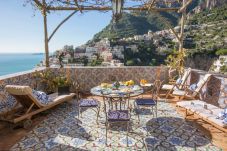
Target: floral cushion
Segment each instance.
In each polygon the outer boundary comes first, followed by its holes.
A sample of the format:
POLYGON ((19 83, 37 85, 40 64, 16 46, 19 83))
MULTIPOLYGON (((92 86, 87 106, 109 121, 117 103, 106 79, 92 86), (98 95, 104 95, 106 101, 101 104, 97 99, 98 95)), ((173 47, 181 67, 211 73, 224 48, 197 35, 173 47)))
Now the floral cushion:
POLYGON ((176 84, 181 84, 182 83, 182 79, 180 78, 179 77, 176 81, 176 84))
POLYGON ((192 91, 195 91, 197 87, 197 86, 196 82, 195 84, 190 85, 189 89, 192 91))
POLYGON ((6 112, 7 106, 6 108, 6 103, 4 101, 0 100, 0 113, 2 113, 6 112))
POLYGON ((94 99, 81 99, 80 102, 79 106, 82 107, 93 107, 98 106, 98 102, 94 99))
POLYGON ((8 111, 14 108, 17 102, 13 96, 11 95, 7 95, 5 99, 6 100, 1 100, 0 98, 0 114, 8 111))
POLYGON ((222 120, 223 124, 227 125, 227 108, 225 108, 224 111, 220 112, 217 118, 218 119, 222 120))
POLYGON ((52 102, 52 101, 46 93, 41 91, 32 90, 33 96, 43 105, 47 105, 52 102))
POLYGON ((108 115, 108 120, 110 121, 114 121, 112 122, 117 121, 129 121, 129 115, 128 110, 109 110, 108 115))

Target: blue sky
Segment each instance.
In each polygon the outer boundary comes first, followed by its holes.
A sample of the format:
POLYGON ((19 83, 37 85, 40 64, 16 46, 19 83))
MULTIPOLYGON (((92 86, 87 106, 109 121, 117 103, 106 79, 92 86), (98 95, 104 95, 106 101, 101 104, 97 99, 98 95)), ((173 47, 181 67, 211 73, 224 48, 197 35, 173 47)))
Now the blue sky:
MULTIPOLYGON (((44 52, 43 18, 39 11, 33 11, 31 5, 23 6, 25 0, 0 0, 0 4, 1 8, 0 12, 0 53, 8 53, 15 52, 19 53, 26 52, 24 53, 33 52, 44 52)), ((106 26, 110 22, 111 18, 111 12, 106 13, 102 13, 95 11, 91 12, 86 12, 82 14, 76 14, 61 27, 50 41, 49 48, 51 52, 61 48, 66 44, 71 45, 78 46, 86 42, 92 38, 94 34, 98 32, 106 26)), ((71 12, 54 12, 48 16, 48 29, 49 35, 52 31, 58 24, 61 21, 71 12)))

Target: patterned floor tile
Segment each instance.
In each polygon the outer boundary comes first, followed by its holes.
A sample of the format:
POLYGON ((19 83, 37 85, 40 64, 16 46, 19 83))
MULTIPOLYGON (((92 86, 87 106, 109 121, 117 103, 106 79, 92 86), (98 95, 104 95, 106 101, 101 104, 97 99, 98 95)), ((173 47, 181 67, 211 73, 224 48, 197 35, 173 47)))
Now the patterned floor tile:
MULTIPOLYGON (((218 151, 220 149, 212 144, 211 140, 194 127, 192 123, 185 121, 170 104, 163 102, 158 102, 158 118, 154 118, 151 112, 146 110, 140 110, 140 122, 138 121, 138 117, 135 112, 131 112, 131 127, 127 143, 125 126, 119 125, 112 125, 108 132, 107 146, 106 143, 106 128, 104 124, 105 120, 105 115, 102 106, 100 114, 99 123, 97 126, 95 112, 88 109, 83 111, 82 118, 78 118, 78 114, 77 105, 65 103, 50 111, 47 118, 33 129, 28 135, 23 138, 10 149, 13 150, 57 150, 83 150, 81 151, 90 150, 108 150, 106 151, 118 150, 122 151, 127 150, 171 150, 188 151, 197 149, 198 150, 207 150, 218 151)), ((130 100, 132 104, 134 100, 130 100)))

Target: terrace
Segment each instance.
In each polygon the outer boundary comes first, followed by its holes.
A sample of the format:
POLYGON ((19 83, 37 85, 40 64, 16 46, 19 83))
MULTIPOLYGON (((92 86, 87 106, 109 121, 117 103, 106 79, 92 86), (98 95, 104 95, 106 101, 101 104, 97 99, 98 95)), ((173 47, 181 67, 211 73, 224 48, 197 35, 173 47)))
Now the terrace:
MULTIPOLYGON (((160 71, 160 79, 168 83, 168 67, 162 67, 117 67, 119 68, 88 67, 64 68, 65 72, 70 72, 70 77, 72 81, 80 81, 81 89, 85 97, 91 98, 92 97, 96 98, 101 104, 100 117, 97 125, 95 112, 89 109, 80 111, 83 113, 82 118, 78 118, 78 111, 77 100, 73 99, 70 103, 66 102, 59 105, 49 110, 43 114, 38 114, 32 118, 33 123, 31 128, 27 129, 23 129, 19 123, 14 129, 9 128, 9 123, 1 122, 1 139, 0 148, 7 150, 11 148, 13 150, 35 150, 39 149, 44 150, 73 150, 77 149, 82 150, 113 150, 117 149, 122 150, 184 150, 192 150, 196 149, 201 150, 226 150, 226 132, 201 119, 201 117, 194 115, 187 116, 185 120, 184 110, 176 107, 176 98, 166 99, 162 97, 158 99, 158 110, 156 118, 150 110, 141 110, 139 122, 133 107, 131 114, 130 131, 129 133, 128 146, 127 148, 126 133, 125 128, 120 125, 114 125, 109 131, 107 146, 105 143, 105 115, 103 109, 103 98, 89 94, 91 88, 98 85, 103 82, 107 82, 111 83, 111 76, 115 76, 120 81, 125 81, 131 78, 137 85, 143 79, 147 79, 147 81, 152 82, 156 79, 156 72, 160 71)), ((29 72, 1 77, 1 91, 8 96, 4 89, 7 84, 15 85, 28 85, 35 89, 37 81, 33 78, 34 70, 29 72)), ((227 78, 220 75, 215 76, 222 80, 222 86, 226 85, 227 78)), ((63 69, 51 68, 52 72, 57 73, 63 69)), ((195 71, 203 78, 204 72, 200 71, 195 71)), ((133 104, 136 97, 130 98, 130 104, 133 104)), ((144 93, 143 97, 150 97, 150 93, 144 93)), ((38 72, 43 72, 48 69, 38 69, 38 72)), ((8 108, 12 107, 12 104, 8 103, 8 108)), ((72 88, 71 92, 76 92, 72 88)))
MULTIPOLYGON (((227 150, 226 141, 227 133, 226 126, 221 119, 216 119, 226 106, 226 90, 227 76, 213 74, 210 78, 204 80, 207 74, 203 71, 192 70, 185 80, 184 88, 185 92, 192 84, 197 83, 196 87, 202 83, 201 88, 196 94, 196 100, 199 99, 205 102, 201 105, 191 102, 188 106, 182 107, 178 103, 186 99, 173 94, 176 89, 171 89, 166 92, 162 88, 160 92, 150 86, 154 93, 144 91, 138 96, 130 97, 130 93, 123 94, 118 92, 122 100, 126 98, 128 102, 125 109, 131 114, 129 124, 126 129, 124 121, 114 125, 107 129, 107 118, 105 111, 111 107, 110 103, 106 108, 105 101, 109 101, 105 96, 101 97, 90 93, 91 89, 104 83, 120 82, 131 80, 135 82, 130 86, 140 85, 142 79, 144 79, 156 87, 155 82, 159 81, 163 82, 160 88, 165 84, 174 84, 169 74, 170 70, 167 66, 149 67, 115 67, 109 68, 101 67, 49 68, 49 48, 48 44, 51 39, 60 26, 78 11, 83 12, 91 10, 106 11, 112 10, 110 2, 100 1, 76 1, 69 1, 59 0, 48 3, 44 0, 32 0, 31 2, 42 12, 44 21, 45 49, 46 55, 46 68, 41 68, 36 71, 31 71, 10 75, 0 77, 0 92, 1 96, 0 113, 1 117, 0 128, 1 136, 0 149, 3 150, 188 150, 227 150), (36 78, 33 74, 46 73, 47 71, 56 76, 63 73, 72 83, 76 82, 79 86, 71 85, 70 92, 75 93, 67 102, 62 99, 58 99, 59 104, 45 108, 47 104, 39 106, 33 93, 30 94, 31 89, 23 87, 15 87, 15 85, 26 86, 36 90, 49 90, 48 83, 51 79, 45 81, 41 78, 36 78), (74 11, 66 19, 62 21, 48 38, 47 28, 47 12, 69 10, 74 11), (80 110, 78 95, 79 93, 84 98, 94 98, 99 102, 98 106, 100 110, 99 117, 96 113, 89 109, 80 110), (151 98, 152 96, 156 109, 140 109, 139 114, 134 102, 138 98, 151 98), (41 108, 44 108, 40 114, 30 115, 41 108), (22 114, 15 114, 19 111, 25 107, 26 112, 22 114), (13 119, 14 116, 16 120, 6 122, 2 120, 13 119), (28 101, 35 101, 29 106, 27 105, 28 101), (211 117, 215 120, 215 122, 209 122, 211 117), (8 86, 6 85, 14 85, 15 89, 8 86), (202 113, 211 116, 205 117, 202 113), (77 115, 81 113, 81 118, 77 115), (196 108, 189 109, 191 106, 196 108), (19 94, 17 90, 21 90, 19 94), (15 100, 19 100, 20 104, 15 100), (214 112, 218 109, 218 113, 214 112)), ((190 4, 191 0, 182 2, 179 8, 160 7, 156 7, 155 0, 150 1, 134 1, 136 7, 129 5, 122 6, 122 1, 115 1, 117 5, 113 8, 114 12, 113 17, 117 20, 122 10, 136 10, 149 12, 172 11, 182 14, 180 34, 176 33, 173 28, 169 28, 177 38, 179 46, 179 52, 184 53, 185 49, 183 47, 184 27, 186 12, 186 7, 190 4)), ((179 58, 179 68, 183 69, 183 58, 179 58)), ((61 98, 66 95, 55 94, 61 98)), ((192 95, 198 88, 194 88, 192 95)), ((114 99, 109 96, 109 100, 114 99)), ((52 92, 56 92, 55 88, 52 92)))

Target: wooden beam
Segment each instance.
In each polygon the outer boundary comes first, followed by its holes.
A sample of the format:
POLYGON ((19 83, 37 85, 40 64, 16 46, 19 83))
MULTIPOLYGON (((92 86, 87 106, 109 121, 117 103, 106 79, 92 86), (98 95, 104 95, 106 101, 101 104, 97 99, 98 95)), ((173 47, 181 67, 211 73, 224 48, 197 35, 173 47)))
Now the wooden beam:
POLYGON ((168 27, 176 37, 179 43, 181 41, 180 37, 179 37, 177 32, 176 34, 176 32, 166 19, 167 18, 162 17, 159 13, 158 16, 159 14, 161 21, 162 19, 162 22, 166 23, 166 24, 168 27))
POLYGON ((69 19, 78 11, 76 10, 74 11, 62 21, 60 23, 54 30, 48 39, 48 43, 49 42, 56 32, 61 26, 62 25, 69 19))
POLYGON ((48 37, 47 22, 47 15, 46 10, 47 12, 46 8, 46 4, 45 0, 41 1, 43 2, 43 6, 42 9, 43 13, 44 27, 44 35, 45 49, 45 59, 46 67, 49 67, 49 50, 48 41, 48 37))
MULTIPOLYGON (((182 10, 181 25, 180 37, 179 46, 179 51, 182 55, 183 54, 185 50, 184 50, 183 46, 184 34, 184 29, 186 14, 186 7, 184 7, 184 9, 182 10)), ((183 55, 180 61, 180 67, 182 71, 180 71, 181 76, 183 74, 184 64, 184 60, 183 55)), ((186 0, 183 0, 183 6, 185 6, 186 3, 186 0)))
MULTIPOLYGON (((112 7, 82 7, 81 5, 81 8, 75 7, 53 7, 49 6, 51 7, 47 7, 47 10, 51 11, 55 11, 57 10, 61 11, 68 10, 79 10, 77 11, 81 10, 84 11, 82 10, 87 11, 111 11, 112 9, 112 7)), ((163 11, 176 12, 180 9, 178 7, 176 8, 154 8, 154 7, 149 10, 151 11, 155 11, 159 12, 163 11)), ((132 10, 142 11, 146 11, 150 9, 146 7, 125 7, 127 8, 123 8, 123 10, 129 10, 134 11, 132 10)))
POLYGON ((81 13, 82 13, 81 7, 79 6, 78 1, 79 0, 74 0, 75 4, 78 8, 81 13))
POLYGON ((182 4, 184 5, 178 10, 178 13, 182 13, 185 9, 186 11, 186 7, 192 2, 192 0, 188 0, 186 4, 182 4))
POLYGON ((43 8, 43 7, 42 3, 38 0, 34 0, 34 1, 37 5, 38 6, 41 8, 43 8))

